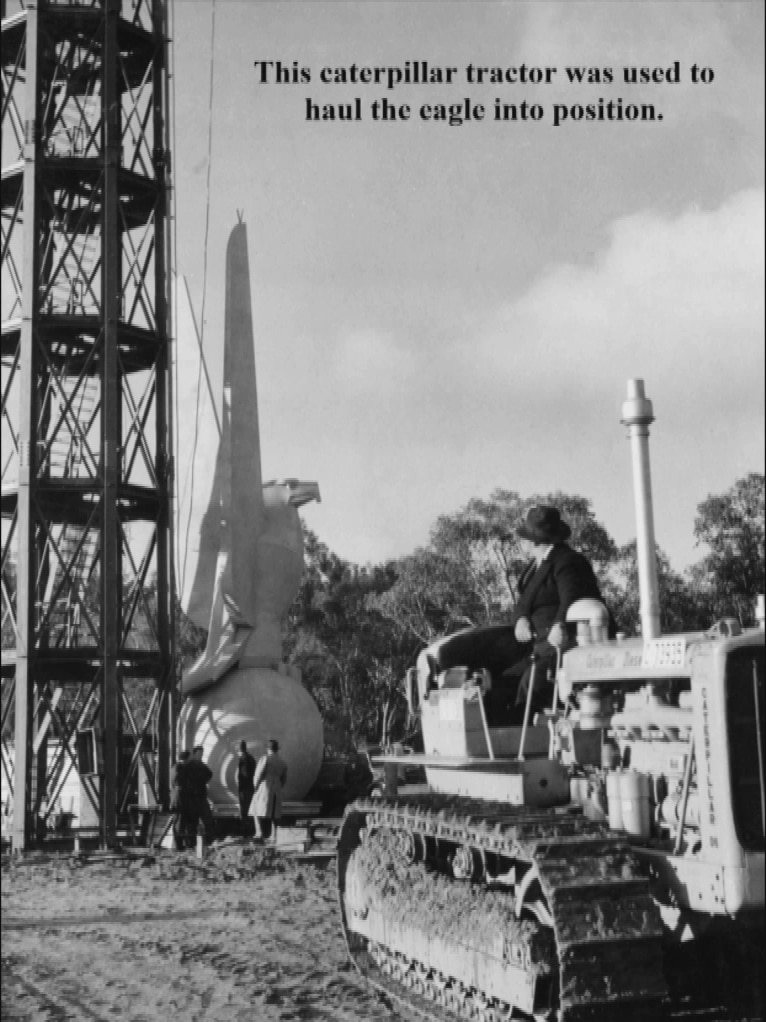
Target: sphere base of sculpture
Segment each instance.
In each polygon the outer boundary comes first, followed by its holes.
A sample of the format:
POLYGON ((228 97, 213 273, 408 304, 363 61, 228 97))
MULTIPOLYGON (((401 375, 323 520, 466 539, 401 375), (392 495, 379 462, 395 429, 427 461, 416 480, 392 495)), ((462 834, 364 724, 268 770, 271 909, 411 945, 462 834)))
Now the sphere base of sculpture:
POLYGON ((202 746, 204 760, 214 774, 208 786, 208 798, 212 805, 238 806, 237 775, 239 744, 244 740, 251 755, 257 759, 265 753, 268 739, 279 741, 280 754, 288 765, 288 776, 283 795, 286 801, 296 801, 305 797, 317 779, 323 756, 323 724, 316 704, 303 686, 293 678, 274 669, 262 667, 236 668, 213 686, 187 698, 178 717, 178 749, 202 746))

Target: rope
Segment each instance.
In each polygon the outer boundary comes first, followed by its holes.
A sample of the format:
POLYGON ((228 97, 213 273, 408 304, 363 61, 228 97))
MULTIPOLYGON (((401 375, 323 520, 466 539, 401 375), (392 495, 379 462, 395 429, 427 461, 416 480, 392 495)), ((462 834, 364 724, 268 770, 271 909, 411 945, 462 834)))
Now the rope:
MULTIPOLYGON (((171 351, 174 363, 171 367, 172 378, 175 382, 173 389, 173 404, 171 410, 174 428, 173 442, 176 449, 178 443, 180 424, 177 379, 178 351, 178 280, 176 271, 172 270, 175 281, 171 291, 173 338, 174 342, 171 351)), ((177 581, 175 574, 180 561, 180 522, 179 517, 177 459, 175 457, 173 507, 174 537, 174 563, 171 567, 171 597, 174 602, 177 597, 177 581)), ((174 161, 176 152, 175 75, 174 44, 168 46, 168 62, 172 62, 172 74, 170 78, 170 146, 174 161)), ((173 261, 168 264, 173 267, 177 253, 177 211, 175 207, 175 188, 171 190, 172 214, 172 251, 173 261)), ((168 36, 171 40, 175 40, 175 0, 170 0, 168 36)), ((175 615, 175 606, 170 611, 175 615)))
POLYGON ((191 461, 191 477, 190 496, 181 573, 181 593, 185 590, 186 569, 188 554, 192 506, 192 497, 194 490, 194 467, 199 435, 199 418, 203 363, 202 359, 205 323, 206 294, 208 261, 208 247, 210 216, 210 193, 212 153, 214 82, 215 22, 216 0, 212 0, 211 15, 211 39, 208 113, 209 117, 208 136, 208 152, 206 182, 206 209, 203 256, 203 272, 202 299, 199 335, 200 357, 196 390, 194 433, 191 461))

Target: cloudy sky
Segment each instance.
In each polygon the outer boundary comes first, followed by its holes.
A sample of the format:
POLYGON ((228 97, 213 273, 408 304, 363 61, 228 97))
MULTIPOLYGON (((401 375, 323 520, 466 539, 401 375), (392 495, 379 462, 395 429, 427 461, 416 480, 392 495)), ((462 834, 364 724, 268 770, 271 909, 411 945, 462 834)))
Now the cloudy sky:
POLYGON ((657 539, 679 569, 697 559, 692 526, 697 504, 750 471, 764 471, 764 5, 760 2, 402 2, 256 2, 176 0, 174 33, 177 268, 189 284, 207 348, 223 333, 224 252, 239 209, 248 226, 264 478, 291 476, 319 481, 323 503, 305 508, 305 519, 338 554, 363 563, 403 554, 424 543, 435 518, 499 487, 530 493, 557 489, 584 494, 619 543, 634 536, 629 449, 619 417, 628 377, 643 377, 656 411, 652 450, 657 539), (452 86, 321 85, 321 68, 402 67, 407 60, 459 68, 452 86), (619 100, 653 105, 663 118, 652 123, 551 123, 552 106, 619 100), (558 67, 550 85, 466 85, 463 69, 468 65, 558 67), (421 104, 460 104, 466 99, 486 105, 487 120, 452 126, 418 117, 421 104), (352 102, 361 98, 362 122, 306 122, 306 98, 320 105, 352 102), (268 60, 309 68, 309 84, 263 85, 253 63, 268 60), (539 123, 489 120, 495 102, 541 104, 546 114, 539 123), (679 62, 681 83, 626 85, 623 66, 670 69, 679 62), (414 111, 408 122, 374 123, 369 105, 383 96, 414 111), (614 84, 569 85, 565 67, 613 68, 614 84), (713 82, 692 84, 691 65, 712 69, 713 82))

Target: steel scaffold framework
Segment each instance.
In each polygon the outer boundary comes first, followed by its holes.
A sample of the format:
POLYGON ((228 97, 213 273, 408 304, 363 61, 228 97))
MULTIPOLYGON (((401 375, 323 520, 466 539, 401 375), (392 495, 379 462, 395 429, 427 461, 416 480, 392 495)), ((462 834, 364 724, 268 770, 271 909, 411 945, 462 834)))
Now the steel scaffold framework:
POLYGON ((167 142, 168 46, 165 0, 2 0, 2 735, 4 779, 13 795, 13 849, 25 850, 44 828, 77 761, 77 731, 93 728, 97 751, 92 770, 82 776, 83 815, 94 818, 103 846, 115 844, 119 820, 135 797, 139 763, 157 803, 167 804, 174 713, 170 525, 169 356, 170 162, 167 142))

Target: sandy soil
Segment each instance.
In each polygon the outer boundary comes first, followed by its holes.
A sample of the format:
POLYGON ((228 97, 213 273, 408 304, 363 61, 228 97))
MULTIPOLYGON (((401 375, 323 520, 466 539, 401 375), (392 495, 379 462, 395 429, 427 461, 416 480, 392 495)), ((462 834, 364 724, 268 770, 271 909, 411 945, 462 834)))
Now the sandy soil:
MULTIPOLYGON (((347 959, 336 910, 334 860, 320 866, 290 860, 240 839, 210 849, 207 860, 197 860, 193 853, 154 852, 146 857, 78 860, 72 856, 2 857, 2 1019, 30 1022, 49 1020, 152 1022, 319 1020, 330 1022, 392 1022, 406 1017, 367 988, 347 959)), ((713 985, 714 994, 692 1005, 686 993, 667 1006, 664 1022, 740 1022, 760 1017, 741 1007, 743 976, 713 985)), ((693 987, 702 979, 698 970, 693 987)))
POLYGON ((366 990, 348 961, 337 918, 333 862, 326 868, 288 863, 251 845, 231 844, 200 863, 192 853, 158 853, 139 860, 91 861, 86 865, 64 856, 44 862, 4 860, 2 872, 2 1019, 41 1022, 45 1020, 129 1020, 133 1022, 275 1020, 326 1020, 330 1022, 382 1022, 396 1017, 391 1007, 366 990))

